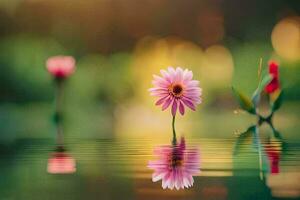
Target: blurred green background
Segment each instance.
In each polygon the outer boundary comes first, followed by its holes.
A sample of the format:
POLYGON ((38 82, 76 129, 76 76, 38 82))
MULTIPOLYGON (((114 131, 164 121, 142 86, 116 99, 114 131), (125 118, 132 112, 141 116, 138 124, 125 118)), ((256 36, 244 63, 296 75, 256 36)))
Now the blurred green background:
POLYGON ((245 114, 234 115, 233 111, 238 107, 231 93, 231 84, 250 95, 257 85, 257 73, 259 58, 263 58, 263 67, 267 69, 267 62, 273 58, 280 63, 280 79, 285 92, 285 104, 275 117, 280 123, 280 127, 293 129, 291 137, 296 137, 299 129, 293 125, 299 124, 300 98, 300 2, 292 0, 247 1, 233 0, 128 0, 0 0, 0 144, 11 145, 18 138, 55 138, 55 130, 51 119, 54 108, 54 83, 44 67, 48 57, 56 55, 73 55, 77 61, 75 74, 66 82, 64 101, 64 125, 66 138, 90 138, 157 137, 170 136, 170 112, 161 112, 159 108, 154 106, 154 99, 149 96, 147 89, 151 87, 152 74, 158 74, 160 69, 169 66, 180 66, 193 70, 195 79, 199 79, 203 92, 203 102, 195 114, 189 111, 186 117, 179 117, 178 128, 180 134, 200 135, 206 137, 232 137, 231 130, 247 128, 255 119, 245 114))

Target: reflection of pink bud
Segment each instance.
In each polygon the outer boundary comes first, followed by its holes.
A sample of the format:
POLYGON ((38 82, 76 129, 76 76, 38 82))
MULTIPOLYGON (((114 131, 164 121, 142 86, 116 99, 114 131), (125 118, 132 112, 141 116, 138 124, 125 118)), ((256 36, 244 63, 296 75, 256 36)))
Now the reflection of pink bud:
POLYGON ((48 159, 48 165, 47 169, 48 173, 55 174, 70 174, 76 172, 76 163, 74 159, 69 155, 63 152, 56 152, 58 153, 54 153, 51 158, 48 159))
POLYGON ((73 57, 69 56, 55 56, 49 58, 46 63, 48 72, 57 78, 65 78, 71 75, 75 70, 75 60, 73 57))

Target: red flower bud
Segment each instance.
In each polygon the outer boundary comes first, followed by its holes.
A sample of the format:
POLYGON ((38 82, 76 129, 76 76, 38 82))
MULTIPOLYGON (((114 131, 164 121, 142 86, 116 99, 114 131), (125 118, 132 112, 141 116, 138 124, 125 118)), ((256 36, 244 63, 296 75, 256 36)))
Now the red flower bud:
POLYGON ((269 74, 273 77, 271 81, 265 88, 265 92, 269 94, 273 93, 274 92, 280 88, 279 77, 279 71, 278 67, 279 67, 277 63, 273 61, 272 61, 270 62, 269 63, 269 74))

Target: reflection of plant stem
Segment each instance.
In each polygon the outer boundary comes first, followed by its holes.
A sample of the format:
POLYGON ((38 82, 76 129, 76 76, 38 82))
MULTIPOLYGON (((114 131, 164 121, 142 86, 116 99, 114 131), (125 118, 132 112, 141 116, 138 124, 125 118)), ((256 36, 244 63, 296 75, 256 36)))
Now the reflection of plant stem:
POLYGON ((258 118, 258 124, 260 125, 264 123, 265 122, 267 122, 270 126, 274 126, 272 124, 272 118, 274 113, 272 111, 269 116, 265 117, 261 116, 262 115, 257 114, 258 118))
POLYGON ((260 177, 260 179, 263 180, 263 176, 262 163, 262 154, 261 145, 259 133, 259 128, 257 125, 255 129, 255 133, 256 141, 258 146, 259 162, 259 167, 260 173, 259 171, 260 177))
POLYGON ((173 145, 176 145, 177 143, 176 135, 175 126, 175 117, 174 115, 172 119, 172 123, 173 137, 173 142, 172 140, 173 145))
POLYGON ((284 142, 282 137, 280 133, 275 129, 272 123, 269 124, 272 130, 274 137, 278 139, 282 142, 284 142))
POLYGON ((268 117, 263 117, 260 115, 258 115, 258 124, 259 126, 263 124, 265 122, 271 127, 274 137, 282 141, 283 139, 281 135, 274 127, 272 122, 272 118, 274 113, 273 110, 268 117))
POLYGON ((61 79, 57 79, 55 80, 56 86, 55 103, 55 122, 57 133, 57 144, 58 146, 62 146, 63 144, 63 136, 62 121, 62 108, 63 90, 63 82, 61 79))

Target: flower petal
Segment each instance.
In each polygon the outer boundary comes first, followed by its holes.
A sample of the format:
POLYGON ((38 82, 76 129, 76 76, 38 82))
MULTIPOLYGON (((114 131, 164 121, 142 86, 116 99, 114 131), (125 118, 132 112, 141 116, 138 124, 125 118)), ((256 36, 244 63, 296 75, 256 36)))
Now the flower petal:
POLYGON ((185 105, 194 111, 196 110, 195 106, 192 101, 191 102, 188 98, 184 97, 183 96, 182 100, 185 105))
POLYGON ((181 100, 179 103, 179 113, 180 111, 181 115, 184 115, 185 111, 184 105, 183 104, 181 100))
POLYGON ((177 111, 177 106, 178 108, 177 104, 177 100, 175 98, 172 105, 172 110, 171 111, 173 116, 175 116, 177 111))
POLYGON ((167 95, 163 97, 158 100, 158 101, 154 104, 158 106, 159 105, 160 105, 165 102, 165 101, 168 96, 169 95, 167 95))
POLYGON ((170 77, 171 84, 172 82, 173 84, 176 78, 176 72, 174 68, 172 67, 168 67, 168 70, 170 77))
POLYGON ((158 180, 162 179, 162 177, 166 174, 162 173, 153 173, 152 176, 152 181, 155 182, 160 181, 158 180))
POLYGON ((189 69, 185 69, 183 73, 183 82, 186 83, 189 81, 191 81, 193 77, 193 72, 188 70, 189 69))
POLYGON ((182 82, 183 76, 183 72, 182 68, 178 67, 177 66, 176 71, 175 82, 182 82))
POLYGON ((190 80, 192 81, 188 81, 186 84, 187 87, 197 87, 199 85, 199 81, 195 80, 190 80))
POLYGON ((170 74, 165 70, 160 70, 160 72, 164 79, 169 83, 171 83, 170 74))
POLYGON ((164 110, 168 108, 171 103, 173 98, 169 96, 168 100, 167 98, 162 107, 162 110, 164 110))

